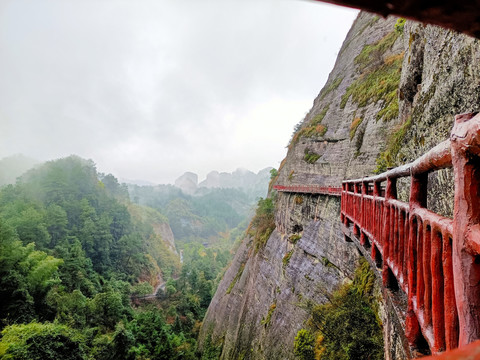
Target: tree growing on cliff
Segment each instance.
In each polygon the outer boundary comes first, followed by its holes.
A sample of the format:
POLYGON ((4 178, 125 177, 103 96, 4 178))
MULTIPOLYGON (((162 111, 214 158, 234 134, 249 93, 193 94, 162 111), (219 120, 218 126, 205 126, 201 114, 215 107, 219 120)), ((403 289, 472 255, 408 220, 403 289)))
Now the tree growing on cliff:
POLYGON ((308 330, 303 329, 299 331, 295 340, 295 354, 301 359, 336 360, 378 360, 383 359, 383 340, 381 327, 375 311, 376 306, 373 291, 374 275, 366 261, 362 259, 356 271, 353 283, 345 285, 333 293, 327 304, 313 306, 309 323, 312 332, 318 341, 312 340, 314 338, 308 330), (314 353, 313 357, 304 357, 312 355, 309 351, 311 345, 314 353))
POLYGON ((295 338, 294 345, 294 354, 301 360, 314 360, 315 358, 314 347, 315 343, 315 339, 311 332, 305 329, 301 329, 297 334, 295 338))
POLYGON ((268 239, 275 228, 274 213, 274 203, 272 199, 268 198, 264 199, 260 198, 258 204, 255 215, 250 224, 247 230, 247 234, 253 237, 255 251, 257 251, 265 245, 268 239))

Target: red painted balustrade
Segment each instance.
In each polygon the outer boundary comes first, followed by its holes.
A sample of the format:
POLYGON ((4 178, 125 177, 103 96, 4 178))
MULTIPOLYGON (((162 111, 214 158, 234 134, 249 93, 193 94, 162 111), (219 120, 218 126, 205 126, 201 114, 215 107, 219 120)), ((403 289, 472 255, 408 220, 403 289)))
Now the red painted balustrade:
POLYGON ((303 193, 316 194, 320 194, 334 196, 341 196, 342 191, 342 187, 331 187, 311 185, 293 185, 289 186, 281 185, 276 185, 272 188, 280 192, 303 193))
POLYGON ((412 163, 388 171, 380 175, 343 182, 341 197, 341 218, 346 227, 353 226, 353 233, 364 247, 371 247, 371 257, 382 269, 384 286, 392 288, 399 287, 407 294, 408 304, 405 328, 407 338, 412 346, 416 346, 422 337, 427 341, 433 354, 468 344, 480 338, 480 144, 480 115, 467 114, 456 116, 450 139, 440 144, 412 163), (455 178, 455 192, 454 219, 445 218, 427 209, 427 194, 428 172, 453 166, 455 178), (408 203, 397 200, 397 178, 410 177, 411 183, 408 203))

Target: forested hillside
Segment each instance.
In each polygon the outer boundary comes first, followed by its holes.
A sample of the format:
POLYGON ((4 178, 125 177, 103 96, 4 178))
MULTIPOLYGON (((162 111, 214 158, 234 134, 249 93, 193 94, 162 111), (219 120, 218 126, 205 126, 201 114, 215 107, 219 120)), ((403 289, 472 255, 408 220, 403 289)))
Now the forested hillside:
MULTIPOLYGON (((161 238, 168 226, 167 218, 154 209, 131 203, 126 186, 120 185, 114 176, 99 173, 92 161, 73 156, 48 162, 22 175, 14 185, 7 185, 0 189, 0 328, 2 332, 0 343, 0 358, 9 359, 191 359, 196 358, 196 339, 200 325, 221 272, 231 257, 229 250, 205 249, 200 243, 184 246, 182 267, 172 239, 161 238), (142 298, 154 291, 153 284, 160 288, 157 297, 142 298)), ((228 227, 236 226, 240 220, 235 219, 228 227)))
MULTIPOLYGON (((129 191, 134 202, 157 210, 167 217, 177 244, 181 249, 187 244, 194 243, 203 244, 207 246, 224 244, 223 249, 230 248, 233 242, 241 232, 245 230, 248 224, 247 220, 253 213, 253 209, 258 199, 242 190, 231 188, 202 188, 198 190, 195 196, 183 193, 179 188, 170 185, 144 186, 130 185, 129 191)), ((266 196, 267 181, 264 181, 264 191, 266 196)))

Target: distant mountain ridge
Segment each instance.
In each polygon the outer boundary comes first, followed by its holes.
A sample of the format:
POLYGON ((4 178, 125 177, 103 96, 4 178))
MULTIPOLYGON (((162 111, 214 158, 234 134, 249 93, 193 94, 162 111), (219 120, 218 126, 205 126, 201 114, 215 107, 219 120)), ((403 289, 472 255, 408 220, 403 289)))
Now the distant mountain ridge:
POLYGON ((270 178, 270 172, 273 167, 268 167, 261 170, 256 174, 248 169, 238 168, 233 173, 213 171, 207 174, 206 179, 199 183, 197 174, 191 172, 187 172, 175 180, 175 186, 179 188, 184 192, 188 194, 193 194, 203 188, 211 189, 212 188, 234 188, 241 189, 247 193, 257 193, 261 196, 266 196, 266 185, 270 178))

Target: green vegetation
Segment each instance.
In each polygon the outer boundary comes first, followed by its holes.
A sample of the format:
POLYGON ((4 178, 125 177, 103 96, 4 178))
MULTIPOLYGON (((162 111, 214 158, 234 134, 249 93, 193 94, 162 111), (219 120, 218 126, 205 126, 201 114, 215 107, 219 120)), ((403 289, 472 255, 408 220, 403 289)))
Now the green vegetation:
POLYGON ((86 338, 79 332, 64 325, 58 324, 32 322, 28 324, 14 325, 9 326, 2 331, 2 338, 0 342, 0 358, 5 359, 54 359, 58 358, 72 360, 82 360, 86 356, 84 351, 86 338))
POLYGON ((207 243, 211 246, 222 246, 226 249, 231 247, 231 242, 224 240, 229 238, 229 234, 238 227, 243 231, 246 227, 246 223, 251 209, 255 204, 258 198, 257 194, 248 194, 239 189, 224 188, 204 189, 203 193, 193 196, 185 194, 173 186, 165 185, 161 186, 130 186, 131 196, 135 203, 155 209, 167 219, 174 235, 177 246, 182 249, 186 243, 196 242, 200 244, 207 243))
POLYGON ((310 164, 314 164, 320 157, 320 155, 314 152, 307 148, 304 151, 304 156, 303 160, 308 163, 310 164))
POLYGON ((359 117, 355 117, 352 122, 350 126, 350 140, 352 140, 356 133, 357 129, 361 123, 362 123, 363 119, 359 117))
POLYGON ((205 338, 205 342, 203 347, 203 351, 202 355, 201 360, 215 360, 219 359, 222 351, 223 345, 223 339, 218 343, 214 343, 212 334, 213 330, 210 330, 205 338))
POLYGON ((257 207, 255 215, 251 221, 249 226, 247 230, 247 234, 253 238, 254 247, 256 252, 265 246, 268 239, 275 228, 274 213, 274 204, 271 198, 264 199, 260 198, 257 207))
POLYGON ((398 18, 396 24, 394 26, 395 31, 398 33, 402 34, 404 30, 405 22, 406 24, 406 19, 404 18, 398 18))
POLYGON ((356 33, 350 40, 344 42, 341 49, 340 50, 338 57, 341 57, 344 51, 349 47, 351 43, 354 39, 359 37, 365 30, 365 29, 370 28, 380 19, 380 16, 374 16, 368 22, 364 24, 364 26, 360 29, 356 33))
POLYGON ((274 184, 277 182, 279 175, 279 170, 275 169, 271 169, 270 172, 270 179, 268 187, 268 193, 270 193, 273 189, 274 184))
POLYGON ((411 125, 411 116, 404 123, 396 128, 392 134, 387 138, 386 149, 380 153, 376 161, 377 166, 374 173, 381 173, 385 171, 390 167, 396 166, 398 163, 398 158, 401 148, 402 142, 404 141, 406 133, 410 129, 411 125))
POLYGON ((343 81, 343 77, 337 77, 339 78, 335 78, 331 83, 325 85, 323 89, 322 89, 320 93, 319 100, 322 101, 328 94, 337 89, 342 82, 343 81))
POLYGON ((295 340, 295 355, 302 359, 338 360, 365 359, 383 359, 383 339, 380 321, 377 315, 377 305, 373 293, 375 276, 363 258, 357 270, 352 284, 345 285, 335 292, 326 304, 314 306, 311 311, 311 317, 308 323, 309 329, 303 329, 299 331, 295 340))
POLYGON ((302 360, 311 360, 315 359, 315 354, 314 350, 315 344, 315 339, 313 335, 309 331, 305 329, 300 329, 297 334, 294 341, 294 352, 295 356, 302 360))
POLYGON ((352 97, 352 100, 360 106, 365 106, 371 102, 376 102, 380 100, 384 100, 384 108, 377 115, 377 119, 383 118, 386 122, 398 116, 398 101, 397 90, 400 79, 402 60, 403 62, 403 54, 399 54, 386 59, 382 65, 372 71, 363 74, 347 88, 346 92, 342 97, 340 107, 344 108, 349 98, 352 97))
POLYGON ((376 67, 383 62, 383 57, 386 52, 392 47, 400 35, 394 31, 392 31, 383 38, 374 44, 366 45, 364 47, 358 56, 354 60, 354 61, 358 68, 362 72, 370 67, 376 67))
POLYGON ((321 112, 312 118, 308 125, 302 128, 300 127, 295 131, 289 144, 289 148, 296 144, 302 137, 323 137, 329 128, 325 125, 322 125, 321 123, 329 109, 329 105, 326 105, 321 112))
POLYGON ((289 241, 294 244, 296 244, 297 243, 299 239, 301 239, 302 236, 299 234, 294 234, 289 237, 289 241))
POLYGON ((283 268, 285 268, 288 264, 290 260, 292 255, 293 255, 294 250, 293 249, 289 251, 284 255, 284 256, 282 260, 283 268))
POLYGON ((403 57, 403 53, 384 58, 385 52, 392 47, 395 42, 400 35, 397 31, 393 31, 375 44, 365 46, 360 54, 355 58, 355 62, 362 75, 351 84, 347 89, 341 100, 340 107, 344 108, 347 102, 350 98, 361 107, 365 106, 369 103, 375 103, 381 100, 384 102, 383 108, 377 115, 377 120, 382 119, 386 121, 392 120, 398 116, 398 98, 397 91, 400 79, 403 57))
MULTIPOLYGON (((234 240, 240 236, 241 230, 231 230, 223 235, 222 246, 206 248, 197 242, 185 243, 183 249, 183 265, 167 243, 162 238, 160 228, 167 225, 167 218, 154 209, 131 203, 125 186, 119 184, 115 177, 98 173, 93 162, 74 157, 49 162, 24 174, 15 185, 7 185, 0 189, 0 328, 2 335, 0 342, 0 359, 132 359, 196 359, 196 340, 201 322, 220 278, 231 257, 230 248, 234 240), (151 305, 137 297, 151 294, 161 275, 166 282, 164 290, 160 290, 156 299, 150 299, 151 305)), ((200 213, 203 206, 189 205, 200 213)), ((215 204, 215 194, 208 198, 215 204)))
POLYGON ((227 295, 230 294, 233 288, 238 281, 242 275, 245 267, 245 263, 242 263, 237 272, 237 273, 229 286, 226 292, 227 295))
POLYGON ((337 266, 330 261, 327 257, 323 256, 322 255, 321 260, 322 264, 326 267, 331 268, 337 268, 337 266))
POLYGON ((295 171, 293 170, 291 170, 288 176, 288 180, 291 181, 293 180, 293 175, 294 177, 295 171))
POLYGON ((269 308, 267 315, 262 321, 261 323, 266 327, 269 325, 273 314, 276 308, 276 300, 274 300, 274 301, 269 308))
POLYGON ((320 124, 316 125, 311 125, 301 129, 300 131, 295 134, 290 145, 294 145, 298 142, 300 138, 305 137, 323 137, 328 130, 328 127, 325 125, 320 124))
POLYGON ((375 275, 371 269, 369 263, 362 257, 358 266, 355 271, 355 274, 352 286, 353 290, 358 294, 366 298, 370 304, 376 306, 375 298, 371 297, 374 289, 375 275))
POLYGON ((329 105, 328 105, 324 108, 323 108, 321 112, 313 117, 309 124, 311 126, 316 126, 320 124, 323 120, 325 116, 329 109, 329 105))

